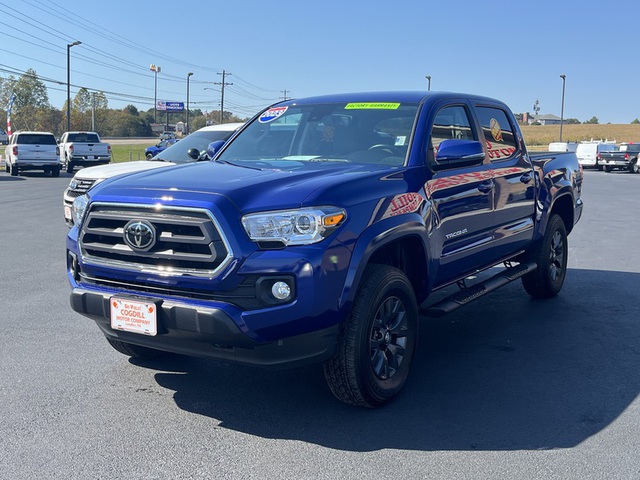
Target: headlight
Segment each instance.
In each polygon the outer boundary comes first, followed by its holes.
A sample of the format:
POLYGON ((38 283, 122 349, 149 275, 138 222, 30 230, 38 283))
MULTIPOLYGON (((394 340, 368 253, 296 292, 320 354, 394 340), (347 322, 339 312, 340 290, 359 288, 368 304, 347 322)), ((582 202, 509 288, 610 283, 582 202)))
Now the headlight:
POLYGON ((318 207, 284 211, 258 213, 246 215, 242 219, 242 223, 250 239, 257 242, 264 241, 280 241, 286 245, 301 245, 312 244, 320 241, 324 238, 346 218, 346 211, 335 207, 318 207))
POLYGON ((78 197, 74 200, 72 207, 72 215, 74 223, 78 228, 80 228, 84 217, 87 206, 89 202, 89 198, 86 194, 78 197))

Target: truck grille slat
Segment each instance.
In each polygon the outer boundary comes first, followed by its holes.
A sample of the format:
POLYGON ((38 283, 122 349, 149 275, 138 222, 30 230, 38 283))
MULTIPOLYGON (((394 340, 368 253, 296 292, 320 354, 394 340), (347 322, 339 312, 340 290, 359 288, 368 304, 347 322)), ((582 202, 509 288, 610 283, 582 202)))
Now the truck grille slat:
POLYGON ((202 277, 212 277, 229 262, 232 256, 227 242, 221 234, 216 221, 208 212, 201 210, 169 208, 158 210, 154 207, 143 207, 116 205, 94 204, 86 217, 81 230, 79 240, 85 262, 98 265, 115 266, 132 271, 155 271, 163 275, 188 275, 202 277), (153 245, 146 249, 133 248, 131 243, 125 242, 125 228, 130 221, 139 222, 143 221, 152 227, 155 233, 153 245))

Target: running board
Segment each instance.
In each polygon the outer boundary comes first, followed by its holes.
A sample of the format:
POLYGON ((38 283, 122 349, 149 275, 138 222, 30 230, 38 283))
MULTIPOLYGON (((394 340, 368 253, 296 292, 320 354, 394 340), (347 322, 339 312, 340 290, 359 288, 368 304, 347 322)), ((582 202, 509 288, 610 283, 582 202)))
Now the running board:
POLYGON ((501 287, 535 270, 537 266, 535 262, 528 262, 509 267, 484 281, 459 291, 432 305, 422 310, 422 314, 432 317, 441 317, 501 287))

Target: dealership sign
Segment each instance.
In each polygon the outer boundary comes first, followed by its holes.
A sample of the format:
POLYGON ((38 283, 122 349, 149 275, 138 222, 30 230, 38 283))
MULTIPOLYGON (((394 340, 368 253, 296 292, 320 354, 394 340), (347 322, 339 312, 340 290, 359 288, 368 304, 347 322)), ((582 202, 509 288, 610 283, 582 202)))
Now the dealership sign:
POLYGON ((184 111, 184 102, 173 102, 157 101, 156 109, 160 111, 175 112, 180 112, 184 111))

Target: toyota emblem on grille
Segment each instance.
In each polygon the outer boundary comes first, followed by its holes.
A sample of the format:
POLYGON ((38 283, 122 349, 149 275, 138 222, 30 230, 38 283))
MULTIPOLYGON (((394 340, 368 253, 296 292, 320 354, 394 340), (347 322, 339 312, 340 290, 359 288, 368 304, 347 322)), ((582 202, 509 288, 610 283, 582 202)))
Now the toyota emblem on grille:
POLYGON ((141 220, 131 220, 125 225, 124 232, 124 237, 125 243, 135 250, 142 251, 148 251, 155 244, 156 238, 156 234, 155 229, 151 223, 141 220))

